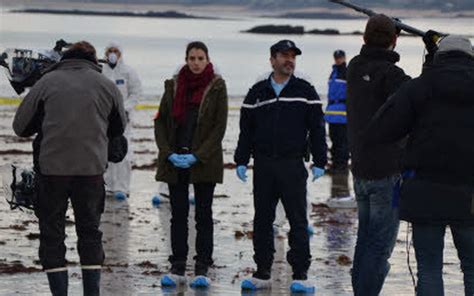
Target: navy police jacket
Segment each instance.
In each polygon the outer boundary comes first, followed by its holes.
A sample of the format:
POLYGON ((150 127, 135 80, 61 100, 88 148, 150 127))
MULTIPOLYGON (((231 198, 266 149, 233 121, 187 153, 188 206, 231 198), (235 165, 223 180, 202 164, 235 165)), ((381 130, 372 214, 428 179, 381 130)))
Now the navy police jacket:
POLYGON ((325 119, 328 123, 333 124, 347 124, 346 111, 346 72, 347 68, 345 63, 344 63, 340 65, 333 65, 333 69, 329 79, 328 86, 328 104, 326 110, 325 119))
POLYGON ((249 91, 241 108, 240 127, 240 133, 234 159, 237 165, 247 165, 251 157, 257 158, 263 156, 277 159, 282 158, 304 158, 309 145, 313 158, 313 164, 318 167, 324 168, 327 162, 327 147, 325 137, 325 123, 320 99, 314 87, 307 81, 292 75, 288 83, 278 97, 271 85, 270 76, 256 83, 249 91))

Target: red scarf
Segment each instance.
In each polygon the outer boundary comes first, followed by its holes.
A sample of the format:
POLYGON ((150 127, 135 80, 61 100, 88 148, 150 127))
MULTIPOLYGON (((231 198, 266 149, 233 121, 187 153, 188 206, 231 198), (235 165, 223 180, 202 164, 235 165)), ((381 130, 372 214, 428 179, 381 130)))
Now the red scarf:
POLYGON ((186 64, 180 71, 177 80, 177 88, 173 104, 172 115, 178 124, 180 125, 184 123, 186 118, 188 108, 191 106, 199 106, 203 99, 204 92, 206 88, 215 76, 213 66, 210 62, 201 74, 193 74, 186 64))

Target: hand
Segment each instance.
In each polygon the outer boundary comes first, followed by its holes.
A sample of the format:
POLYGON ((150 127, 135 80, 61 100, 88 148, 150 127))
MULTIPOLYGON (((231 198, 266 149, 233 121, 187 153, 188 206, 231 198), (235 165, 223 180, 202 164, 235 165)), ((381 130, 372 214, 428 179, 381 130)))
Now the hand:
POLYGON ((238 177, 242 182, 246 182, 247 181, 247 177, 246 173, 247 171, 247 167, 244 165, 239 165, 238 167, 237 165, 236 172, 238 177))
POLYGON ((392 18, 396 21, 395 23, 396 29, 396 35, 398 36, 400 35, 402 30, 400 26, 398 26, 398 24, 396 22, 402 23, 401 22, 401 19, 394 17, 392 18))
POLYGON ((438 48, 437 43, 441 35, 440 33, 429 29, 423 37, 423 41, 425 44, 426 49, 428 52, 428 54, 434 54, 437 50, 438 48))
POLYGON ((172 153, 168 158, 168 159, 174 166, 179 168, 186 169, 190 167, 187 162, 183 160, 183 158, 179 155, 175 153, 172 153))
POLYGON ((188 165, 188 167, 190 167, 194 165, 197 161, 197 158, 192 154, 181 154, 183 155, 179 155, 180 159, 188 165))
POLYGON ((311 170, 312 170, 313 178, 312 180, 313 182, 321 177, 325 174, 325 170, 314 166, 311 170))

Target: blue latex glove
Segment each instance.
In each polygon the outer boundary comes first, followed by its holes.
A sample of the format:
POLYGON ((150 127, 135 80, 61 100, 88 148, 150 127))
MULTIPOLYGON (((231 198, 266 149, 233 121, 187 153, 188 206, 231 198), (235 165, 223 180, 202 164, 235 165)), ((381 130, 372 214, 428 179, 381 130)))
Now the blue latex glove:
POLYGON ((183 160, 183 158, 179 155, 175 153, 172 153, 168 158, 168 159, 174 166, 179 168, 186 169, 190 167, 187 162, 183 160))
POLYGON ((183 154, 179 156, 182 161, 184 162, 190 167, 196 163, 197 162, 197 158, 192 154, 183 154))
POLYGON ((237 165, 236 172, 238 177, 242 182, 246 182, 247 181, 247 177, 246 173, 247 171, 247 167, 243 165, 239 165, 238 167, 237 165))
POLYGON ((312 167, 311 171, 312 169, 313 178, 312 180, 313 182, 321 177, 325 174, 325 170, 317 167, 312 167))

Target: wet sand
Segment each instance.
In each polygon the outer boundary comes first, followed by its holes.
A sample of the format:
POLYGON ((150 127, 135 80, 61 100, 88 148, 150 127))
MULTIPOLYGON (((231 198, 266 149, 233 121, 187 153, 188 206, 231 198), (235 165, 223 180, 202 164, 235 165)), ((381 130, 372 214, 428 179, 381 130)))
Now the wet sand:
MULTIPOLYGON (((253 271, 252 228, 253 211, 251 182, 244 184, 239 181, 231 169, 225 169, 225 184, 217 186, 213 207, 215 230, 214 265, 209 274, 213 281, 213 287, 207 291, 193 290, 187 287, 176 290, 163 290, 160 286, 160 276, 168 270, 169 266, 167 259, 170 253, 169 226, 170 212, 168 203, 163 203, 157 208, 152 206, 151 199, 158 191, 159 186, 154 180, 154 161, 157 151, 153 137, 152 120, 155 110, 137 111, 134 121, 135 129, 132 144, 135 155, 131 196, 125 203, 107 197, 102 226, 106 258, 102 279, 102 295, 289 295, 288 288, 291 281, 291 269, 286 261, 288 223, 284 224, 275 237, 276 254, 273 269, 273 287, 271 292, 241 294, 239 283, 253 271)), ((355 210, 329 209, 325 204, 331 196, 346 196, 353 193, 351 176, 328 176, 308 185, 309 198, 312 203, 310 221, 316 231, 311 238, 312 263, 309 273, 317 288, 317 295, 351 295, 350 271, 357 228, 357 215, 355 210)), ((45 275, 38 264, 37 250, 39 243, 37 218, 30 212, 10 211, 4 197, 0 195, 0 295, 48 295, 49 291, 45 275)), ((21 165, 31 165, 31 142, 14 136, 11 126, 15 107, 0 106, 0 165, 14 162, 21 165)), ((381 295, 414 295, 412 283, 407 267, 406 238, 407 223, 401 223, 399 236, 391 261, 392 267, 381 295)), ((73 214, 71 208, 68 212, 67 236, 66 240, 70 279, 70 295, 82 295, 80 267, 75 243, 77 238, 75 232, 73 214)), ((451 237, 448 233, 446 241, 444 275, 446 295, 463 295, 462 276, 451 237)), ((231 164, 238 133, 238 111, 232 110, 229 115, 229 124, 224 142, 225 163, 231 164)), ((191 205, 189 246, 188 275, 192 277, 195 233, 193 209, 191 205)), ((412 267, 416 273, 413 247, 410 254, 412 267)), ((238 107, 240 100, 231 100, 231 105, 238 107)), ((249 180, 252 174, 250 169, 249 180)))

